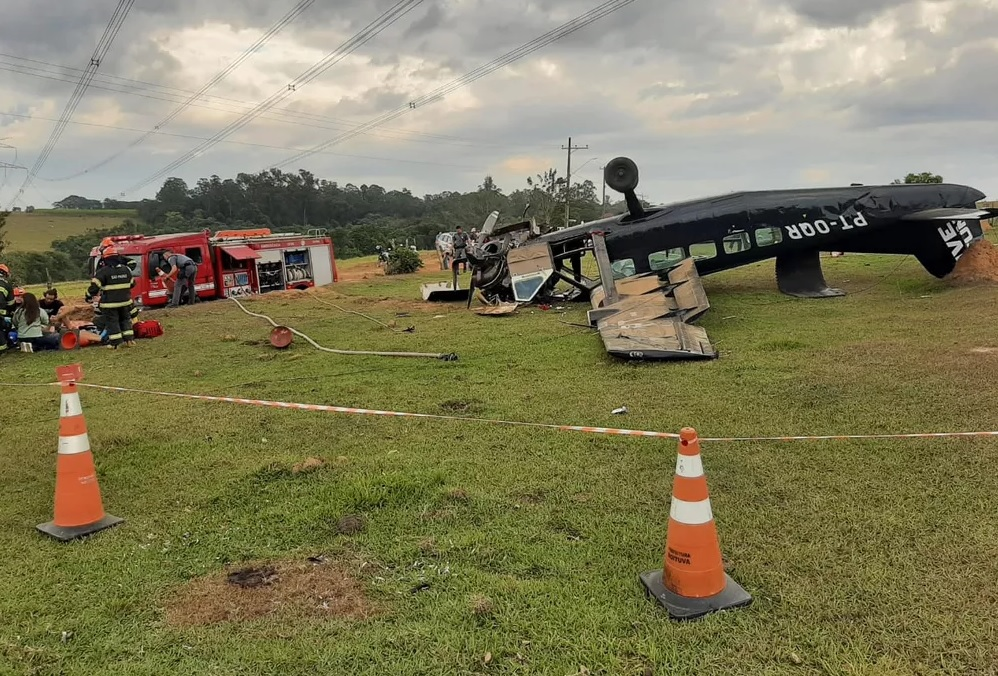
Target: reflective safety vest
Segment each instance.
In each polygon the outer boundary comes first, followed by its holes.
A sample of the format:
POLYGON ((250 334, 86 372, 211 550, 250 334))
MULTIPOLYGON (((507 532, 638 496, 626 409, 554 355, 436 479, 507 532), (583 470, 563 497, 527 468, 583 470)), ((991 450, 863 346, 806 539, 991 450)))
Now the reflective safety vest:
POLYGON ((8 316, 8 308, 12 305, 13 299, 13 288, 10 282, 5 278, 0 278, 0 317, 4 317, 8 316))
POLYGON ((132 305, 131 290, 136 284, 131 270, 120 260, 113 260, 98 269, 87 292, 89 296, 100 294, 99 308, 106 309, 128 307, 132 305))

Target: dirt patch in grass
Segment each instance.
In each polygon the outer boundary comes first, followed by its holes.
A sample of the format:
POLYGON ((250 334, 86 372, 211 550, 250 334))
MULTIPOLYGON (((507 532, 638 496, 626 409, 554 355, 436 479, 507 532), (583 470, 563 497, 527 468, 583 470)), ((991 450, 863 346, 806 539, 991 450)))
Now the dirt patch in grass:
POLYGON ((325 464, 322 459, 315 457, 309 457, 302 461, 293 465, 292 469, 292 473, 297 474, 311 472, 324 466, 325 464))
POLYGON ((479 409, 478 403, 474 401, 454 400, 448 400, 439 404, 440 409, 447 413, 470 413, 478 411, 479 409))
POLYGON ((356 515, 347 515, 340 518, 336 525, 336 530, 339 534, 348 535, 358 534, 364 530, 366 526, 366 522, 363 517, 356 515))
POLYGON ((989 240, 983 239, 974 243, 966 253, 962 256, 949 276, 951 282, 962 283, 998 282, 998 249, 989 240))
POLYGON ((272 616, 310 618, 364 619, 377 612, 375 605, 366 598, 362 585, 341 562, 315 557, 309 560, 274 562, 263 564, 244 564, 222 572, 192 580, 172 594, 165 608, 165 618, 170 625, 184 627, 229 622, 242 622, 272 616))

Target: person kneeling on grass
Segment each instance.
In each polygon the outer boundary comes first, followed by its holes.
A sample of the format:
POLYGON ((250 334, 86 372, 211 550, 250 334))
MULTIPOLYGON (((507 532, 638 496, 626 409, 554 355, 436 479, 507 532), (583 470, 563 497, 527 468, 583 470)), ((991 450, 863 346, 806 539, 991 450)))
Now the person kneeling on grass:
POLYGON ((18 335, 19 342, 32 344, 32 350, 58 350, 60 345, 59 336, 49 324, 49 315, 41 308, 35 295, 31 293, 24 293, 21 297, 22 301, 20 307, 13 313, 13 323, 18 335))

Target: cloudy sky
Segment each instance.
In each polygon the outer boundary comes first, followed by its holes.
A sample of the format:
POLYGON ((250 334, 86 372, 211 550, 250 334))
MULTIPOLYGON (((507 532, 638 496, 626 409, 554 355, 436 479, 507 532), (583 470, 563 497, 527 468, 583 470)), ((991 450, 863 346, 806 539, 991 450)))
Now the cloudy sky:
MULTIPOLYGON (((913 171, 931 171, 998 196, 998 124, 998 0, 617 0, 618 10, 463 87, 463 77, 601 5, 603 0, 413 0, 316 0, 216 85, 139 144, 133 143, 178 108, 299 4, 297 0, 140 0, 134 4, 63 133, 18 204, 44 206, 69 194, 134 199, 153 196, 167 176, 180 176, 193 185, 199 177, 259 171, 274 165, 293 172, 302 167, 325 179, 427 192, 474 189, 488 173, 507 191, 525 186, 525 178, 553 166, 565 172, 567 139, 590 148, 573 153, 573 177, 601 185, 601 166, 614 156, 629 155, 641 169, 640 193, 655 203, 738 190, 885 182, 913 171), (391 9, 410 10, 375 35, 370 26, 391 9), (373 33, 369 40, 344 57, 340 46, 373 33), (322 150, 281 166, 307 149, 322 150)), ((0 0, 0 145, 0 160, 33 167, 93 55, 119 0, 0 0)), ((9 206, 27 172, 0 174, 0 206, 9 206)))

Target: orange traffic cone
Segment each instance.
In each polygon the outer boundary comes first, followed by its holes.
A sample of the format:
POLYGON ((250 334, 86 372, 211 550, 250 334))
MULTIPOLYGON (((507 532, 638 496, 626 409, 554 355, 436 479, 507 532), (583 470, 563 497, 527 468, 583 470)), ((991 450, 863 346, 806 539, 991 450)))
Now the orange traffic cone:
POLYGON ((79 365, 57 368, 57 375, 62 387, 60 415, 60 431, 57 460, 57 471, 55 491, 54 520, 37 526, 38 530, 60 541, 70 541, 119 524, 124 520, 105 513, 103 506, 88 435, 76 384, 83 372, 79 365))
POLYGON ((78 333, 79 345, 81 347, 86 347, 92 345, 100 344, 101 340, 100 335, 97 333, 89 331, 80 330, 78 333))
POLYGON ((667 609, 671 618, 677 620, 693 620, 713 612, 750 605, 752 597, 724 571, 718 536, 713 516, 701 458, 697 432, 691 428, 685 428, 681 431, 662 569, 641 573, 640 579, 649 594, 667 609))
POLYGON ((79 344, 79 332, 75 330, 67 330, 62 333, 60 337, 60 346, 62 350, 73 350, 78 348, 79 344))

